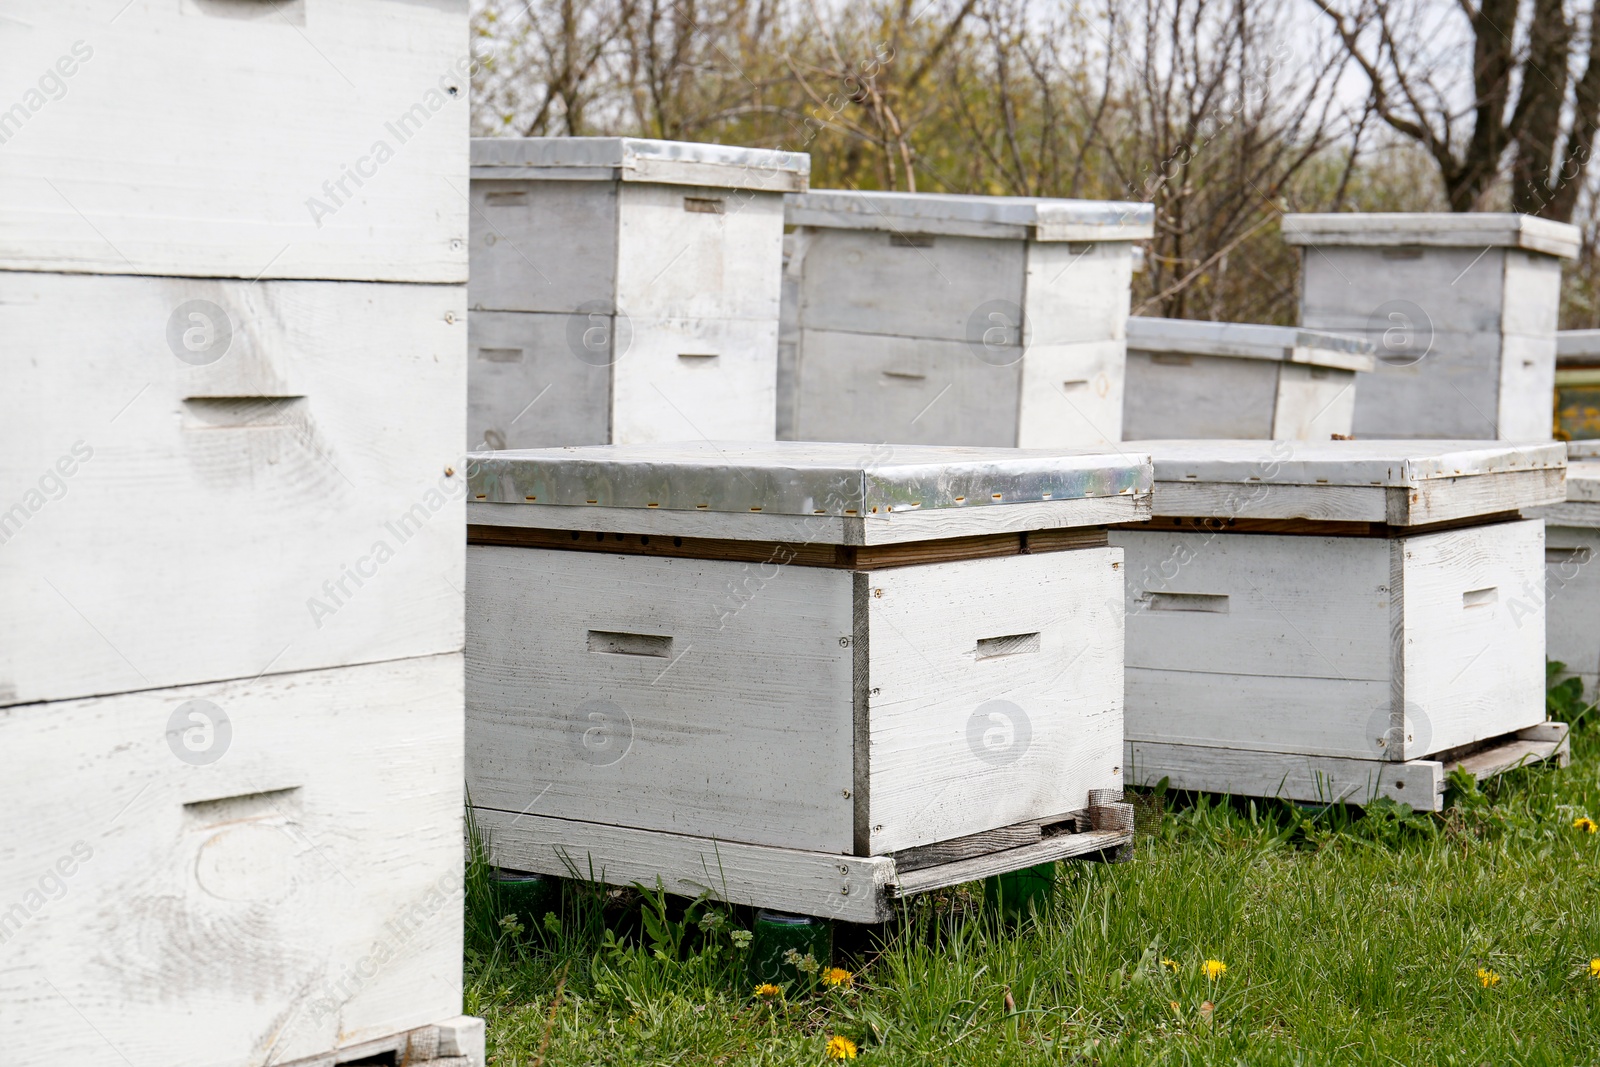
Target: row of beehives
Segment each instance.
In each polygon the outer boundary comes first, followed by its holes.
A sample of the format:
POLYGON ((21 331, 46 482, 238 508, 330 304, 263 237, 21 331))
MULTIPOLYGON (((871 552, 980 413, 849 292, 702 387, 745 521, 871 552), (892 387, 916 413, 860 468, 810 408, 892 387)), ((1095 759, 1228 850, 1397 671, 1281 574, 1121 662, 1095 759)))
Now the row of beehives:
POLYGON ((1147 437, 1320 438, 1353 432, 1362 437, 1535 440, 1549 438, 1561 259, 1576 254, 1576 228, 1517 215, 1286 215, 1284 236, 1304 249, 1300 329, 1128 317, 1135 242, 1152 234, 1150 204, 807 189, 807 156, 711 145, 607 139, 490 139, 473 143, 471 446, 495 448, 699 438, 871 441, 1035 447, 1085 446, 1147 437))
POLYGON ((362 0, 257 4, 226 0, 157 4, 65 0, 45 6, 0 2, 0 68, 35 82, 0 118, 0 596, 0 732, 7 824, 0 857, 0 1061, 25 1067, 110 1061, 181 1067, 330 1066, 337 1060, 482 1067, 483 1024, 461 1016, 463 479, 459 457, 465 422, 468 122, 465 5, 362 0))

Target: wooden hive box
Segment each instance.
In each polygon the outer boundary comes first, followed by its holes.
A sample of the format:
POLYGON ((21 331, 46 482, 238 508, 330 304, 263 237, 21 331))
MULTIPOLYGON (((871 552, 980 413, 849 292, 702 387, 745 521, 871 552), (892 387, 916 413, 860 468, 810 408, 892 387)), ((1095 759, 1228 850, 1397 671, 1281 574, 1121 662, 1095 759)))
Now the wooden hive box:
POLYGON ((1332 434, 1350 436, 1356 393, 1356 374, 1374 369, 1373 345, 1364 339, 1290 327, 1137 317, 1127 322, 1128 350, 1122 431, 1127 438, 1329 439, 1332 434))
POLYGON ((665 886, 669 891, 861 922, 883 919, 897 896, 1118 845, 1126 832, 1090 833, 1106 789, 1121 801, 1122 561, 1101 527, 1145 513, 1149 470, 1144 457, 978 449, 839 445, 694 443, 475 454, 468 522, 468 782, 473 803, 501 867, 665 886))
POLYGON ((116 0, 56 0, 0 20, 0 55, 16 80, 0 114, 0 269, 214 277, 465 282, 467 265, 466 134, 470 66, 465 3, 400 0, 174 0, 131 4, 116 0))
POLYGON ((1357 437, 1528 440, 1549 440, 1562 260, 1576 257, 1580 236, 1576 226, 1515 214, 1342 214, 1284 215, 1282 232, 1287 243, 1302 246, 1300 326, 1366 337, 1376 345, 1379 367, 1357 385, 1354 430, 1357 437))
POLYGON ((411 1032, 461 1024, 462 811, 460 718, 462 658, 455 654, 0 709, 0 743, 6 755, 11 825, 0 846, 0 1037, 10 1064, 91 1064, 111 1058, 169 1067, 242 1067, 267 1063, 324 1065, 405 1046, 411 1032))
POLYGON ((1530 512, 1545 521, 1545 588, 1547 657, 1565 664, 1567 673, 1582 680, 1586 697, 1592 698, 1600 684, 1600 581, 1593 565, 1600 554, 1600 448, 1600 442, 1587 442, 1588 447, 1569 446, 1566 501, 1530 512))
POLYGON ((0 614, 0 706, 460 651, 463 552, 458 538, 466 491, 458 447, 463 423, 465 303, 461 286, 169 278, 0 271, 0 372, 7 384, 6 417, 0 424, 0 584, 8 610, 0 614))
POLYGON ((473 141, 469 447, 512 448, 713 438, 772 439, 783 234, 782 194, 807 187, 808 155, 706 144, 619 138, 481 138, 473 141))
POLYGON ((1564 726, 1545 723, 1544 524, 1518 510, 1564 499, 1561 444, 1359 441, 1154 441, 1127 445, 1154 455, 1156 517, 1147 527, 1114 529, 1110 538, 1127 556, 1127 758, 1137 783, 1308 801, 1364 801, 1378 794, 1434 811, 1449 768, 1460 764, 1481 775, 1531 756, 1564 755, 1564 726))
POLYGON ((1555 380, 1555 434, 1558 439, 1573 441, 1600 439, 1600 330, 1571 330, 1558 332, 1555 380))
POLYGON ((793 366, 780 371, 779 421, 790 439, 1022 447, 1083 447, 1120 441, 1126 320, 1129 314, 1133 242, 1152 236, 1152 208, 1145 204, 1045 199, 824 190, 787 198, 787 221, 796 228, 787 270, 795 279, 793 366))

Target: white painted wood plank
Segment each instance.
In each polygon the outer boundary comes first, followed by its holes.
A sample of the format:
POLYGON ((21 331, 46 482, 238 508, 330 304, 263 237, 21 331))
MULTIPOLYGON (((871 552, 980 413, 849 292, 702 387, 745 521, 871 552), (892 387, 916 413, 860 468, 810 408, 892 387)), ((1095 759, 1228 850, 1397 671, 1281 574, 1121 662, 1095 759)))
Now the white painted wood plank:
POLYGON ((1575 258, 1581 234, 1572 225, 1525 214, 1480 212, 1464 213, 1338 213, 1291 213, 1283 217, 1283 237, 1287 244, 1335 248, 1342 246, 1412 246, 1478 248, 1483 246, 1539 249, 1546 255, 1575 258))
POLYGON ((1358 377, 1354 372, 1329 368, 1286 363, 1279 368, 1277 387, 1277 406, 1272 421, 1271 436, 1276 439, 1329 440, 1333 435, 1348 436, 1352 433, 1358 377))
MULTIPOLYGON (((1157 483, 1153 493, 1152 510, 1158 516, 1323 520, 1342 521, 1383 522, 1388 517, 1387 494, 1391 491, 1377 486, 1326 486, 1246 482, 1234 483, 1163 481, 1157 483)), ((1127 447, 1138 448, 1141 444, 1131 443, 1127 447)))
POLYGON ((1421 760, 1402 763, 1157 743, 1129 740, 1126 757, 1134 783, 1149 787, 1166 778, 1171 788, 1206 791, 1241 796, 1275 797, 1307 803, 1364 803, 1383 795, 1422 811, 1442 810, 1443 766, 1436 761, 1421 760))
POLYGON ((1096 242, 1074 243, 1034 241, 1027 243, 1023 302, 1027 323, 1026 342, 1031 347, 1124 339, 1131 300, 1132 244, 1125 242, 1096 242))
POLYGON ((462 287, 303 282, 258 282, 0 272, 0 375, 7 383, 7 416, 0 424, 0 596, 10 608, 0 619, 0 704, 21 703, 454 651, 461 647, 465 307, 462 287), (234 324, 226 352, 207 365, 177 359, 167 337, 204 329, 184 317, 187 301, 209 302, 234 324))
POLYGON ((1005 506, 967 509, 941 509, 895 513, 886 517, 872 516, 860 519, 858 528, 849 530, 849 536, 861 539, 848 542, 869 545, 901 544, 915 541, 993 533, 1089 526, 1144 521, 1150 515, 1148 499, 1142 495, 1122 494, 1075 500, 1060 500, 1032 503, 1009 510, 1005 506))
POLYGON ((735 843, 482 808, 475 809, 479 824, 487 833, 495 863, 508 868, 562 876, 574 873, 613 885, 660 885, 668 891, 691 898, 701 895, 747 905, 859 923, 881 922, 893 915, 883 890, 895 879, 893 860, 881 857, 855 857, 735 843))
POLYGON ((13 1064, 97 1063, 118 1052, 131 1063, 199 1067, 293 1061, 449 1019, 461 1012, 461 656, 454 654, 364 666, 0 710, 0 746, 7 754, 8 832, 0 845, 0 936, 7 965, 0 969, 0 1044, 13 1064), (203 729, 182 710, 189 701, 205 701, 227 716, 231 736, 214 729, 208 749, 203 729), (220 752, 210 763, 183 762, 184 736, 165 733, 180 711, 198 757, 220 752))
POLYGON ((613 330, 611 316, 596 316, 601 325, 593 327, 588 316, 509 312, 470 311, 469 320, 467 448, 500 449, 610 443, 611 368, 603 362, 609 355, 579 358, 590 351, 582 345, 582 333, 598 328, 608 338, 613 330), (579 345, 572 344, 572 332, 579 332, 579 345))
POLYGON ((893 888, 896 896, 902 897, 965 883, 1042 864, 1113 850, 1133 843, 1132 831, 1086 831, 1081 833, 1061 834, 1027 846, 1014 848, 904 873, 893 888))
POLYGON ((1473 476, 1428 481, 1422 488, 1408 492, 1398 489, 1390 489, 1390 522, 1418 525, 1499 513, 1561 502, 1565 495, 1564 471, 1558 469, 1510 472, 1492 476, 1473 476))
MULTIPOLYGON (((751 319, 769 325, 778 319, 782 277, 783 199, 780 193, 711 187, 625 183, 619 194, 617 296, 620 307, 637 321, 648 318, 705 319, 751 319)), ((760 398, 752 396, 746 403, 759 407, 760 398)))
POLYGON ((1600 530, 1546 524, 1545 570, 1546 654, 1549 659, 1566 664, 1569 672, 1585 678, 1586 692, 1593 692, 1593 681, 1600 672, 1600 569, 1594 565, 1600 561, 1600 530))
MULTIPOLYGON (((1318 756, 1383 759, 1388 747, 1380 743, 1390 725, 1390 682, 1382 680, 1274 676, 1169 670, 1129 667, 1126 672, 1128 737, 1133 740, 1195 745, 1233 751, 1284 752, 1318 756)), ((1220 790, 1221 786, 1194 786, 1220 790)))
POLYGON ((470 304, 476 310, 612 315, 616 310, 618 198, 616 183, 593 181, 515 181, 473 178, 470 186, 471 208, 470 304))
POLYGON ((769 319, 630 319, 631 340, 611 368, 612 440, 620 445, 678 441, 731 440, 754 442, 775 440, 777 325, 775 315, 769 319))
POLYGON ((1126 354, 1121 340, 1104 340, 1083 343, 1030 345, 1022 361, 1021 393, 1018 417, 1017 445, 1024 448, 1063 447, 1116 449, 1125 432, 1123 422, 1126 354))
POLYGON ((946 236, 913 237, 919 232, 886 221, 879 230, 803 229, 795 251, 801 274, 800 323, 803 329, 961 342, 973 336, 973 322, 979 323, 977 337, 988 324, 987 310, 999 311, 1012 333, 1024 298, 1025 250, 1022 241, 946 236))
POLYGON ((889 852, 1087 807, 1089 789, 1119 787, 1122 699, 1121 553, 1114 549, 1085 549, 1044 555, 956 562, 875 572, 866 576, 869 637, 870 852, 889 852), (1037 650, 980 658, 983 639, 1038 634, 1037 650))
POLYGON ((1021 348, 1016 349, 1016 361, 999 365, 981 360, 965 340, 932 340, 881 333, 820 330, 806 326, 799 340, 796 439, 812 441, 865 441, 898 444, 966 445, 1013 447, 1017 444, 1021 348))
POLYGON ((1188 438, 1272 438, 1279 368, 1276 362, 1181 353, 1163 353, 1130 349, 1127 356, 1127 379, 1123 413, 1124 435, 1129 440, 1188 438))
MULTIPOLYGON (((1111 531, 1111 544, 1122 547, 1127 557, 1128 666, 1185 672, 1290 677, 1319 679, 1387 681, 1389 673, 1390 546, 1385 539, 1119 529, 1111 531)), ((1250 703, 1239 714, 1258 715, 1266 710, 1250 703)))
POLYGON ((1503 338, 1499 388, 1498 436, 1507 440, 1542 440, 1551 438, 1554 427, 1551 399, 1555 391, 1555 353, 1554 330, 1550 329, 1541 335, 1506 334, 1503 338))
POLYGON ((458 282, 466 281, 468 70, 466 3, 387 0, 312 3, 308 19, 224 17, 242 4, 123 3, 119 0, 64 0, 46 5, 7 0, 0 8, 0 54, 18 81, 0 126, 7 164, 0 176, 0 269, 226 277, 458 282), (65 57, 72 72, 53 100, 30 86, 65 57))
POLYGON ((469 785, 474 803, 503 810, 785 847, 845 853, 853 849, 851 598, 849 573, 811 568, 471 545, 467 586, 468 647, 469 785), (642 654, 617 654, 590 632, 654 638, 642 654))
POLYGON ((1539 520, 1525 520, 1404 538, 1404 671, 1406 703, 1418 727, 1407 741, 1406 756, 1415 758, 1507 733, 1545 720, 1544 680, 1545 676, 1544 527, 1539 520))

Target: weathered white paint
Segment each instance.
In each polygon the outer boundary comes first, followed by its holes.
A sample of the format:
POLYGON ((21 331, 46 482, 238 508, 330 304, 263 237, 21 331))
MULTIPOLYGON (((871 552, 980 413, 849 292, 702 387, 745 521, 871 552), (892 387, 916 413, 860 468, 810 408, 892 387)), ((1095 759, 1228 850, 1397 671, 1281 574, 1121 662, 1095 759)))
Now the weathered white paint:
POLYGON ((466 278, 469 53, 465 1, 354 0, 303 4, 298 24, 266 4, 224 0, 152 3, 117 0, 61 0, 45 5, 8 0, 0 5, 0 54, 13 77, 0 125, 6 164, 0 172, 0 269, 218 277, 464 282, 466 278), (63 73, 65 91, 52 100, 34 85, 42 76, 63 73))
MULTIPOLYGON (((0 710, 0 746, 7 754, 9 829, 0 845, 0 1043, 8 1063, 35 1065, 115 1061, 176 1067, 218 1067, 299 1061, 452 1019, 461 1012, 462 660, 455 654, 0 710), (173 750, 193 751, 166 733, 174 713, 190 700, 208 701, 226 715, 232 734, 219 758, 207 764, 184 763, 173 750)), ((188 739, 206 752, 205 732, 197 723, 188 739)))
POLYGON ((1301 324, 1366 336, 1376 344, 1381 365, 1358 386, 1354 429, 1359 437, 1549 439, 1552 425, 1551 410, 1561 260, 1575 257, 1579 232, 1573 226, 1525 216, 1475 213, 1469 215, 1291 215, 1284 218, 1284 236, 1292 244, 1303 245, 1301 324))
POLYGON ((1581 678, 1586 698, 1591 699, 1600 683, 1600 571, 1596 565, 1600 560, 1600 462, 1585 460, 1568 464, 1567 502, 1529 513, 1546 521, 1545 584, 1547 658, 1566 664, 1567 673, 1581 678))
POLYGON ((26 703, 455 651, 461 647, 465 307, 462 287, 319 282, 210 280, 0 272, 0 376, 7 382, 7 416, 0 424, 0 600, 0 704, 26 703), (188 301, 205 301, 231 321, 232 337, 220 358, 201 366, 178 359, 168 341, 191 330, 197 344, 215 324, 180 314, 188 301))

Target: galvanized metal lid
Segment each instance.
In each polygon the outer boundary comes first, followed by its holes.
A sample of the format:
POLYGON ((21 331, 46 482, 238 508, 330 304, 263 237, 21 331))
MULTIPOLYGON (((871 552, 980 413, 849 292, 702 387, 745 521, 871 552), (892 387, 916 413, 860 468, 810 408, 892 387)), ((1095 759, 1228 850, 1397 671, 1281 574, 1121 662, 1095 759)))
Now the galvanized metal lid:
POLYGON ((1502 442, 1423 440, 1292 441, 1232 440, 1154 440, 1124 443, 1126 449, 1152 454, 1157 484, 1179 482, 1291 484, 1305 486, 1359 486, 1416 487, 1428 480, 1560 468, 1566 465, 1566 448, 1563 442, 1512 443, 1502 442))
POLYGON ((947 235, 1052 242, 1129 242, 1153 236, 1153 205, 1145 203, 1039 198, 842 190, 819 190, 786 196, 786 224, 828 228, 860 229, 893 233, 947 235))
POLYGON ((1090 451, 781 442, 693 442, 651 445, 607 445, 472 453, 468 457, 468 481, 473 499, 482 502, 804 516, 867 516, 935 509, 989 507, 1095 497, 1148 495, 1153 481, 1149 457, 1139 449, 1116 455, 1090 451))
POLYGON ((471 145, 471 179, 598 180, 723 187, 768 192, 803 192, 809 184, 810 156, 804 153, 702 143, 620 137, 546 137, 538 138, 473 138, 471 145))
POLYGON ((1130 350, 1177 353, 1292 362, 1362 372, 1374 371, 1376 364, 1374 344, 1357 337, 1306 328, 1131 316, 1127 321, 1127 345, 1130 350))
POLYGON ((1591 364, 1600 359, 1600 329, 1558 331, 1556 335, 1558 365, 1565 364, 1591 364))
POLYGON ((1579 250, 1581 233, 1574 225, 1522 214, 1469 212, 1465 213, 1312 213, 1283 215, 1281 222, 1283 240, 1290 245, 1392 247, 1405 246, 1461 247, 1465 248, 1506 247, 1535 251, 1565 259, 1575 259, 1579 250))

